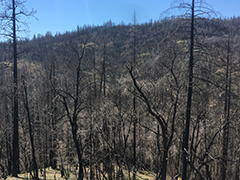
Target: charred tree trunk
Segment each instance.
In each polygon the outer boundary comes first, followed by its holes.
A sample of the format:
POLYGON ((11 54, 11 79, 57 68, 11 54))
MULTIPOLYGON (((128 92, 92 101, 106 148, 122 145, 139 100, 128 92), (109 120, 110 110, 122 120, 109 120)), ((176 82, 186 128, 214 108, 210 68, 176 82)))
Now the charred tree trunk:
POLYGON ((55 169, 57 168, 57 164, 56 145, 57 147, 56 142, 57 138, 55 132, 56 128, 57 110, 57 106, 56 101, 54 101, 53 100, 56 96, 56 92, 55 87, 56 89, 55 74, 55 62, 52 62, 51 65, 50 70, 51 68, 50 75, 50 82, 52 82, 52 86, 50 94, 51 101, 53 101, 51 104, 51 109, 53 113, 51 120, 51 126, 50 143, 50 149, 49 156, 50 166, 53 168, 51 169, 55 169))
POLYGON ((182 180, 187 180, 187 175, 188 157, 188 148, 189 134, 189 130, 191 118, 191 108, 192 98, 193 80, 193 59, 194 41, 194 0, 192 0, 191 21, 191 29, 190 46, 190 50, 189 69, 189 77, 188 88, 187 105, 186 118, 185 129, 183 135, 183 145, 182 149, 183 153, 182 166, 183 164, 182 175, 182 180))
POLYGON ((224 180, 226 179, 227 165, 228 152, 229 130, 229 126, 230 108, 230 98, 231 80, 231 75, 229 78, 229 72, 230 56, 229 58, 230 52, 230 39, 228 42, 227 61, 226 68, 226 72, 225 81, 226 79, 225 88, 225 103, 224 107, 225 129, 224 127, 223 132, 222 153, 221 170, 221 179, 224 180))
POLYGON ((105 98, 106 94, 106 46, 104 41, 103 59, 102 66, 101 79, 100 84, 100 88, 99 97, 101 97, 102 93, 103 90, 103 95, 105 98))
MULTIPOLYGON (((149 113, 157 120, 161 128, 162 132, 162 136, 163 140, 162 143, 164 150, 161 163, 161 168, 160 172, 156 178, 157 179, 166 180, 167 174, 168 155, 168 153, 171 143, 173 136, 174 130, 171 131, 170 135, 168 129, 168 124, 167 122, 162 115, 157 112, 151 105, 149 100, 145 95, 138 85, 136 80, 133 75, 132 69, 128 69, 132 79, 135 87, 137 91, 146 105, 149 113)), ((172 119, 172 124, 175 120, 175 116, 177 107, 178 98, 178 94, 177 96, 174 107, 174 115, 172 119)), ((172 126, 173 129, 174 129, 174 125, 174 124, 172 126)))
POLYGON ((35 153, 34 140, 33 135, 31 122, 30 111, 28 103, 28 97, 27 88, 23 79, 23 83, 25 98, 25 103, 24 101, 26 112, 27 110, 27 116, 29 128, 30 142, 31 142, 32 156, 33 167, 34 173, 34 179, 37 180, 39 179, 38 173, 38 169, 35 153))
POLYGON ((71 96, 69 92, 65 92, 66 95, 69 95, 73 102, 72 107, 70 107, 72 103, 68 104, 67 98, 65 95, 61 94, 60 95, 62 98, 62 102, 66 110, 68 119, 70 123, 72 135, 76 150, 78 158, 79 169, 78 176, 78 180, 83 180, 84 176, 83 167, 82 156, 81 143, 81 139, 78 135, 77 130, 78 132, 78 123, 77 125, 78 117, 79 113, 84 109, 82 106, 81 97, 80 88, 82 76, 81 78, 81 63, 84 55, 85 49, 85 47, 83 47, 81 55, 74 47, 71 47, 72 51, 76 54, 77 58, 76 74, 76 78, 73 82, 75 87, 72 95, 71 96), (70 110, 71 109, 74 111, 70 112, 70 110))
POLYGON ((77 131, 78 127, 76 123, 76 117, 74 117, 73 120, 73 122, 71 122, 72 131, 73 139, 76 149, 78 157, 79 169, 78 176, 78 180, 83 180, 84 175, 83 171, 82 156, 81 150, 80 148, 80 144, 77 137, 77 131))
MULTIPOLYGON (((136 134, 137 118, 136 106, 136 102, 135 87, 134 89, 133 106, 133 180, 137 179, 136 178, 136 164, 137 158, 136 151, 137 147, 135 146, 137 146, 136 141, 136 134)), ((136 14, 134 11, 134 18, 133 35, 133 65, 135 69, 136 66, 136 14)))
POLYGON ((18 120, 19 116, 18 118, 18 87, 17 62, 17 52, 16 29, 16 23, 15 4, 15 0, 13 0, 12 3, 12 17, 13 29, 12 27, 13 33, 13 48, 14 66, 13 74, 14 78, 14 84, 13 107, 13 152, 12 163, 13 167, 12 172, 12 176, 17 177, 19 172, 19 137, 18 120))

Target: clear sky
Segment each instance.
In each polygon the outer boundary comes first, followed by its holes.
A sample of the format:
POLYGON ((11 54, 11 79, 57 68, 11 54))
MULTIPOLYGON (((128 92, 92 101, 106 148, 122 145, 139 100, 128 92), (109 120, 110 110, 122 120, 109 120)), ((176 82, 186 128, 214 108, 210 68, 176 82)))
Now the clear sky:
MULTIPOLYGON (((162 12, 167 9, 171 7, 171 5, 174 0, 28 0, 25 5, 28 10, 31 10, 32 8, 37 11, 35 16, 39 19, 32 18, 28 19, 29 25, 29 31, 28 38, 32 38, 34 34, 38 35, 39 34, 45 35, 48 31, 55 35, 57 31, 62 33, 76 29, 77 25, 82 26, 85 24, 88 25, 101 25, 109 20, 117 24, 121 23, 122 21, 127 24, 132 22, 134 9, 137 16, 137 22, 140 23, 149 22, 150 19, 154 20, 158 20, 162 12)), ((207 0, 205 1, 215 9, 213 10, 219 11, 222 15, 224 17, 240 16, 240 0, 207 0)))

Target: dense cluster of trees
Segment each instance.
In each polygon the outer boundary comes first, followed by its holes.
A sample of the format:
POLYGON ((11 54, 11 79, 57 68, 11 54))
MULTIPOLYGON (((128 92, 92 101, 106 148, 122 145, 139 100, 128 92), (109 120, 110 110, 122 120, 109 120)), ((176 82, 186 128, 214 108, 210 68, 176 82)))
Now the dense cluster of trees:
POLYGON ((9 41, 0 43, 0 115, 0 172, 1 176, 13 174, 14 176, 23 171, 34 172, 32 176, 38 180, 38 169, 44 169, 48 167, 59 168, 62 172, 75 171, 76 177, 82 180, 84 176, 90 179, 137 179, 137 172, 145 171, 151 173, 158 179, 166 180, 167 175, 173 178, 182 177, 182 179, 239 179, 240 150, 239 107, 239 78, 240 50, 239 37, 240 18, 222 19, 199 16, 204 11, 210 13, 208 8, 197 10, 198 6, 192 0, 192 4, 180 4, 180 8, 190 8, 184 16, 173 17, 138 25, 135 15, 133 24, 124 24, 116 25, 109 21, 102 26, 92 27, 88 26, 78 27, 75 31, 54 35, 48 33, 44 36, 39 35, 30 40, 9 41), (17 147, 14 139, 14 117, 16 98, 18 107, 17 122, 18 143, 17 147), (13 73, 15 58, 18 58, 17 85, 13 73), (12 51, 13 47, 17 49, 18 53, 12 51), (14 152, 19 154, 14 156, 14 152))

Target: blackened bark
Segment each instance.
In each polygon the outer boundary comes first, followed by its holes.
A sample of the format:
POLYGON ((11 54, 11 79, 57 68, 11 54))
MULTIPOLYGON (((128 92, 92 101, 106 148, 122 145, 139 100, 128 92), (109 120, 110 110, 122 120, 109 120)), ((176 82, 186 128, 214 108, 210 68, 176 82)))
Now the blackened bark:
POLYGON ((100 93, 99 91, 100 95, 99 96, 103 95, 102 94, 102 90, 103 92, 104 98, 106 95, 106 46, 104 41, 103 59, 102 66, 101 78, 100 85, 100 93))
POLYGON ((192 0, 192 7, 191 25, 190 50, 189 70, 189 78, 188 91, 187 104, 186 119, 185 130, 183 134, 183 145, 182 149, 183 153, 182 163, 183 167, 182 172, 182 180, 187 180, 187 175, 188 157, 188 148, 189 134, 189 130, 191 118, 191 105, 192 101, 193 77, 193 59, 194 41, 194 0, 192 0))
POLYGON ((19 139, 18 120, 18 96, 17 89, 18 91, 17 65, 17 58, 16 33, 16 21, 15 16, 16 18, 15 9, 15 0, 13 0, 12 3, 12 11, 13 33, 13 47, 14 65, 14 88, 14 93, 13 113, 13 149, 12 166, 13 164, 12 175, 13 177, 17 177, 17 175, 19 172, 19 139))
POLYGON ((74 117, 73 120, 73 122, 71 122, 72 132, 73 137, 73 141, 74 141, 78 157, 79 169, 78 176, 78 180, 83 180, 84 175, 83 172, 82 156, 80 146, 80 144, 77 137, 77 131, 78 127, 76 123, 76 119, 75 118, 77 117, 74 117))
POLYGON ((77 133, 78 129, 78 123, 77 125, 78 115, 78 114, 82 111, 80 110, 85 108, 81 108, 81 103, 82 105, 80 94, 80 90, 79 92, 81 81, 81 63, 85 50, 85 46, 81 54, 73 47, 72 48, 73 52, 75 52, 77 56, 78 63, 76 69, 76 80, 74 84, 75 86, 75 91, 73 96, 70 97, 73 99, 73 108, 72 106, 73 111, 72 114, 70 114, 69 105, 67 102, 66 98, 64 95, 60 94, 63 100, 62 102, 65 107, 67 114, 67 116, 71 125, 71 130, 73 139, 77 153, 79 166, 78 179, 79 180, 83 180, 84 176, 83 169, 82 157, 82 153, 80 144, 81 140, 77 133))
POLYGON ((164 151, 163 156, 161 167, 161 172, 158 176, 157 179, 159 179, 161 175, 161 179, 163 180, 166 180, 167 172, 168 154, 169 149, 171 142, 169 138, 169 135, 167 127, 168 127, 168 124, 164 118, 159 113, 155 112, 150 103, 148 99, 145 95, 144 93, 139 87, 136 80, 133 75, 132 70, 133 69, 129 69, 129 72, 133 81, 135 87, 137 91, 140 95, 142 98, 142 99, 147 106, 148 110, 149 113, 157 120, 161 127, 162 132, 163 144, 164 151))
POLYGON ((28 97, 27 88, 23 79, 24 92, 25 94, 25 108, 27 112, 28 123, 29 127, 29 132, 31 145, 32 153, 33 168, 34 172, 34 179, 37 180, 39 179, 38 172, 38 168, 36 159, 35 152, 34 140, 33 135, 31 122, 30 111, 28 103, 28 97))
MULTIPOLYGON (((133 106, 133 115, 134 113, 133 118, 133 180, 137 179, 136 178, 136 164, 137 160, 136 149, 136 133, 137 119, 136 104, 136 100, 135 89, 134 89, 133 106)), ((136 66, 136 14, 134 11, 134 19, 133 36, 133 65, 135 69, 136 66)))
MULTIPOLYGON (((51 147, 49 155, 50 165, 53 168, 51 169, 56 169, 57 167, 57 160, 56 147, 57 149, 56 141, 57 139, 55 131, 56 129, 57 110, 57 108, 56 101, 55 101, 50 105, 52 106, 51 108, 53 111, 52 121, 51 126, 52 130, 51 128, 50 141, 50 145, 51 147)), ((51 64, 50 78, 50 82, 52 82, 51 95, 50 93, 51 101, 57 96, 56 93, 56 89, 55 91, 56 86, 55 77, 55 63, 53 60, 51 64)))
POLYGON ((228 42, 228 49, 227 54, 228 52, 227 58, 226 71, 225 82, 226 80, 225 87, 225 100, 224 111, 225 125, 226 125, 224 129, 223 130, 223 145, 222 143, 223 148, 222 153, 221 170, 221 179, 224 180, 226 179, 227 165, 228 152, 229 130, 229 126, 230 108, 230 98, 231 80, 231 75, 229 78, 229 74, 230 48, 230 39, 228 42))

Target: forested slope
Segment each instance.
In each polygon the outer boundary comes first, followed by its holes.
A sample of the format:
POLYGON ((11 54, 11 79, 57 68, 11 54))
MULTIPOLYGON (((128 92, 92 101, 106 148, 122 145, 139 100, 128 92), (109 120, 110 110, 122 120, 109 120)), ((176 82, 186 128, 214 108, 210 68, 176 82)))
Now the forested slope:
MULTIPOLYGON (((182 145, 185 123, 187 101, 190 31, 189 18, 171 18, 143 24, 115 25, 110 21, 102 26, 94 27, 78 27, 75 31, 58 34, 54 36, 50 33, 36 36, 31 40, 18 40, 18 72, 19 85, 18 92, 19 98, 20 168, 22 172, 32 170, 32 161, 28 119, 30 118, 33 131, 34 144, 38 167, 43 169, 50 166, 54 168, 78 167, 80 177, 82 173, 90 179, 103 177, 109 179, 122 178, 130 178, 132 172, 147 171, 159 178, 164 171, 163 162, 167 161, 167 174, 172 177, 180 176, 182 167, 182 145)), ((222 149, 227 146, 227 161, 226 166, 228 179, 239 179, 239 141, 240 137, 239 112, 239 55, 240 51, 239 36, 240 18, 226 19, 214 19, 196 18, 195 34, 193 80, 192 112, 190 130, 188 156, 189 169, 188 176, 198 178, 218 179, 221 175, 222 149), (226 126, 228 131, 224 133, 226 126)), ((0 42, 0 115, 0 163, 5 170, 5 174, 11 174, 12 140, 12 104, 13 96, 12 61, 11 42, 0 42)))

